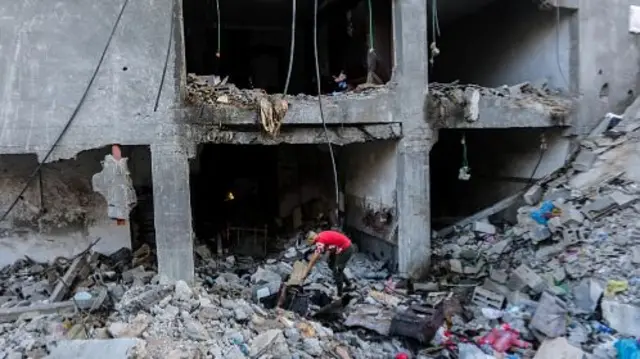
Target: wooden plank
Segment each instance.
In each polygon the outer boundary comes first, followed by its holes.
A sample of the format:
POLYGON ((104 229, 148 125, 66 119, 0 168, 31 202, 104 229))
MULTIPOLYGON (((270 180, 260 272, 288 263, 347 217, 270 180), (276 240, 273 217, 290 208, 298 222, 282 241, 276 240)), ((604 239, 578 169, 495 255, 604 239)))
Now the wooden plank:
POLYGON ((72 285, 80 271, 84 268, 87 263, 86 260, 86 254, 75 258, 63 277, 59 279, 49 299, 50 302, 58 302, 62 300, 69 292, 71 288, 66 287, 72 285))
POLYGON ((65 302, 60 302, 44 304, 38 304, 26 307, 17 307, 0 309, 0 323, 8 323, 16 321, 21 316, 25 314, 32 313, 35 315, 43 315, 56 313, 73 311, 75 309, 75 305, 73 301, 63 301, 65 302))
POLYGON ((305 280, 301 277, 303 276, 305 271, 306 271, 307 263, 304 261, 299 260, 295 262, 293 266, 293 270, 288 281, 287 281, 286 285, 290 286, 293 285, 302 285, 304 281, 305 280))

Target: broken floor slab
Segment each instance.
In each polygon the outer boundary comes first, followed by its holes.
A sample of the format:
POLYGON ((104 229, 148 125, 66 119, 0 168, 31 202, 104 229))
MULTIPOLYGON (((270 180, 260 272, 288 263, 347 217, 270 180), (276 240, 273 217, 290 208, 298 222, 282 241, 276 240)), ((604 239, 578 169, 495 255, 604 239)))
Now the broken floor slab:
POLYGON ((341 145, 379 140, 398 139, 402 137, 402 127, 400 123, 381 124, 344 126, 329 126, 326 133, 322 127, 309 127, 301 128, 283 127, 277 136, 272 136, 262 131, 250 131, 244 132, 236 130, 222 130, 216 125, 186 125, 185 136, 197 143, 236 144, 259 144, 266 145, 289 144, 327 144, 327 134, 331 143, 335 145, 341 145))
MULTIPOLYGON (((322 95, 324 117, 327 124, 366 124, 387 123, 394 122, 392 112, 396 95, 385 86, 377 89, 359 93, 344 93, 334 96, 322 95)), ((203 123, 221 125, 259 125, 260 121, 257 103, 258 98, 266 95, 258 94, 249 96, 240 103, 225 103, 212 101, 203 105, 199 99, 183 112, 182 116, 187 123, 203 123)), ((299 96, 286 96, 285 100, 289 104, 287 113, 281 121, 281 125, 321 125, 322 123, 317 97, 303 95, 299 96)))
POLYGON ((520 85, 517 91, 502 88, 498 89, 486 88, 473 85, 467 85, 432 83, 429 87, 428 103, 429 119, 436 128, 502 128, 535 127, 569 126, 572 107, 572 101, 567 98, 550 94, 527 83, 520 85), (475 101, 475 96, 468 96, 470 87, 480 92, 479 100, 475 101), (469 120, 469 113, 478 113, 473 118, 473 122, 469 120))
POLYGON ((61 341, 49 349, 51 353, 44 359, 90 358, 99 359, 132 359, 137 357, 137 348, 144 348, 144 341, 137 339, 110 339, 108 340, 75 340, 61 341))

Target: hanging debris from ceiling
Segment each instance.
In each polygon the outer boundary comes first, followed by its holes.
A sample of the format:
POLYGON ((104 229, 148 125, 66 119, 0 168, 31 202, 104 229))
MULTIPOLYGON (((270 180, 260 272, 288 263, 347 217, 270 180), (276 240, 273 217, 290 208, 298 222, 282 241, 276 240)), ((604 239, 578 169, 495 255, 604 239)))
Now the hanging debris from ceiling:
POLYGON ((272 136, 275 137, 278 135, 282 122, 288 110, 288 102, 283 99, 274 99, 268 96, 264 96, 259 99, 259 111, 261 123, 264 130, 272 136))

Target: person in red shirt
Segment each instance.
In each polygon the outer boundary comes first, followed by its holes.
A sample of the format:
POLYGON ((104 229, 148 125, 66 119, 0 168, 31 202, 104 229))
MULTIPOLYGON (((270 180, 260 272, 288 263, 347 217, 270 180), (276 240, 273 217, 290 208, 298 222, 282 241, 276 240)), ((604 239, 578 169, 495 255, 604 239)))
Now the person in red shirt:
POLYGON ((307 236, 307 240, 309 244, 315 245, 315 250, 313 255, 310 260, 306 270, 304 274, 303 279, 307 277, 313 267, 325 252, 329 253, 328 263, 333 273, 334 280, 337 288, 338 296, 342 296, 345 283, 349 288, 351 284, 344 274, 344 270, 349 260, 353 256, 354 248, 350 239, 342 233, 330 230, 318 233, 310 232, 307 236))

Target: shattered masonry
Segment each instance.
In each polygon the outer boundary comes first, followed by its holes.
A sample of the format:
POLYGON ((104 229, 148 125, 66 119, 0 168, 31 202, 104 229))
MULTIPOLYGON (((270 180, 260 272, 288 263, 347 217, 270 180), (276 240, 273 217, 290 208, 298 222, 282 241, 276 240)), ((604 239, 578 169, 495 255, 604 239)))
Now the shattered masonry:
MULTIPOLYGON (((107 257, 85 252, 72 261, 42 264, 24 259, 2 270, 0 315, 3 349, 8 357, 59 358, 92 350, 98 352, 110 351, 110 358, 195 358, 296 357, 382 358, 411 352, 417 358, 436 358, 439 353, 456 352, 460 358, 496 358, 508 351, 512 357, 547 359, 560 352, 577 359, 590 352, 597 358, 614 358, 623 350, 639 350, 636 342, 623 337, 640 337, 640 327, 634 318, 640 315, 640 303, 637 299, 640 256, 640 176, 634 169, 639 158, 640 100, 636 101, 616 126, 606 117, 600 132, 583 141, 582 150, 598 153, 594 159, 575 167, 576 162, 544 179, 521 194, 528 205, 518 208, 516 224, 494 225, 483 217, 441 233, 434 244, 434 266, 428 277, 418 283, 389 273, 384 264, 359 253, 347 266, 347 275, 356 282, 355 290, 335 302, 330 269, 324 261, 313 268, 303 292, 290 292, 286 314, 279 316, 272 309, 282 284, 300 267, 311 249, 292 237, 281 244, 285 250, 261 264, 246 256, 215 257, 204 243, 196 246, 198 283, 192 287, 182 281, 172 282, 155 273, 156 262, 147 247, 132 253, 127 248, 107 257), (79 309, 86 315, 55 314, 79 309), (60 283, 74 283, 70 289, 60 283)), ((509 204, 494 210, 493 215, 501 213, 509 204)))

